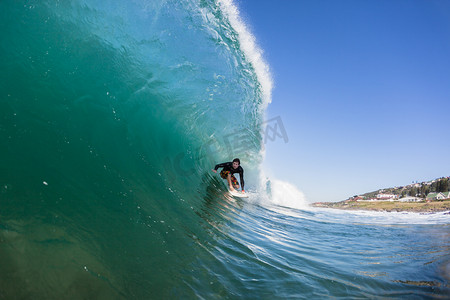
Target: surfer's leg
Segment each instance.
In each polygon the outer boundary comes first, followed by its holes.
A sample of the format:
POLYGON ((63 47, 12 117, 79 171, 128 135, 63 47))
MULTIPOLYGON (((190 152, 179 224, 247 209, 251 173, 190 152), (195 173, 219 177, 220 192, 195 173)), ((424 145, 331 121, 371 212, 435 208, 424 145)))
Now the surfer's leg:
POLYGON ((227 179, 230 191, 235 191, 234 187, 233 186, 231 177, 232 177, 231 173, 228 173, 227 175, 227 179))
POLYGON ((230 172, 228 171, 222 170, 220 173, 221 178, 226 179, 227 179, 227 177, 230 172))
POLYGON ((232 175, 230 171, 228 171, 222 170, 220 174, 220 175, 223 179, 227 179, 227 181, 230 191, 235 191, 235 188, 236 184, 237 184, 237 188, 239 188, 239 183, 238 185, 237 182, 236 178, 232 175))
POLYGON ((235 176, 233 175, 231 175, 231 180, 232 184, 235 189, 239 189, 239 184, 235 176))

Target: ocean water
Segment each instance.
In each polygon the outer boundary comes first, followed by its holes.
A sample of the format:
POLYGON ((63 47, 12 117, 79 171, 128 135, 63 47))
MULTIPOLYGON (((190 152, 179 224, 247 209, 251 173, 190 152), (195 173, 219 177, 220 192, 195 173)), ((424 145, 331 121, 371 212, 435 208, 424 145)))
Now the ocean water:
POLYGON ((261 182, 266 108, 270 101, 271 84, 270 73, 253 38, 232 2, 220 1, 111 0, 37 1, 3 0, 0 6, 0 299, 125 299, 220 298, 239 299, 372 298, 449 299, 450 216, 443 213, 430 215, 389 213, 346 212, 308 208, 298 191, 288 184, 274 180, 270 193, 261 182), (245 171, 249 199, 235 199, 228 196, 223 181, 210 170, 217 163, 240 157, 245 171))

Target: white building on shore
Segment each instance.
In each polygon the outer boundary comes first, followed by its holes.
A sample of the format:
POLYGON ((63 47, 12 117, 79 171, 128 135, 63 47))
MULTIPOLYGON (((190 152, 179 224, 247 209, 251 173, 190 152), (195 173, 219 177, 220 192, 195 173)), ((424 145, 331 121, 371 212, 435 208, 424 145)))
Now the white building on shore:
POLYGON ((398 199, 398 195, 390 194, 385 194, 379 193, 381 194, 377 194, 377 200, 388 200, 392 201, 398 199))
POLYGON ((400 198, 399 201, 402 202, 418 202, 423 200, 422 198, 410 196, 405 196, 407 197, 400 198))

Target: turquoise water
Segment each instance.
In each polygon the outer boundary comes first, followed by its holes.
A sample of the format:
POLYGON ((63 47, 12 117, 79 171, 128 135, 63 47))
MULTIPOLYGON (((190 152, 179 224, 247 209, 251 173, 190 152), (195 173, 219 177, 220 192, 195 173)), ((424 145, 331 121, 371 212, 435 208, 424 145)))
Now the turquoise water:
MULTIPOLYGON (((302 204, 289 205, 286 199, 271 199, 259 185, 264 113, 270 98, 270 81, 264 65, 251 45, 252 38, 236 19, 235 7, 225 1, 21 1, 0 1, 0 142, 0 299, 84 299, 239 298, 448 298, 449 255, 450 235, 448 215, 381 214, 345 213, 328 210, 311 210, 302 204), (237 156, 242 159, 250 198, 246 200, 233 199, 225 194, 225 184, 209 170, 216 164, 237 156)), ((284 197, 281 191, 272 191, 276 197, 284 197)))

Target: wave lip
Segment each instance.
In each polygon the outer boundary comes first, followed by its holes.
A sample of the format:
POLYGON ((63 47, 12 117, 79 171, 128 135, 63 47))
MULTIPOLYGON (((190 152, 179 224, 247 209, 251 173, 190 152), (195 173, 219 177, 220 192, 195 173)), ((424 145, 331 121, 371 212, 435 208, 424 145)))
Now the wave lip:
POLYGON ((226 14, 231 25, 237 32, 239 41, 242 49, 246 55, 247 58, 253 66, 260 85, 265 103, 267 105, 271 102, 272 98, 273 81, 272 78, 269 65, 265 61, 263 57, 263 52, 259 47, 254 36, 247 28, 247 26, 241 18, 238 10, 232 0, 219 0, 218 3, 224 13, 226 14))

